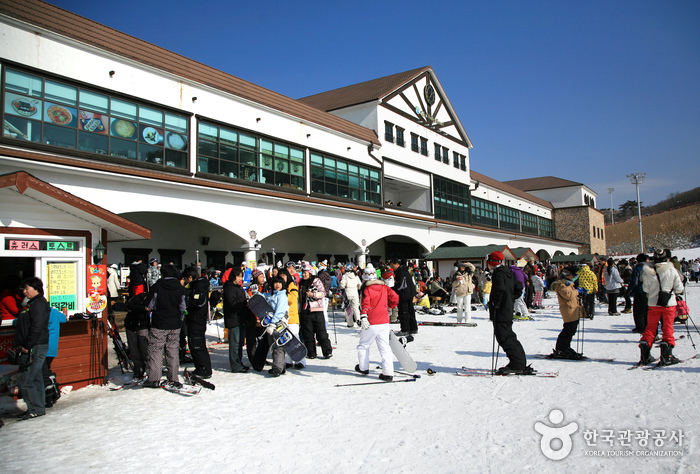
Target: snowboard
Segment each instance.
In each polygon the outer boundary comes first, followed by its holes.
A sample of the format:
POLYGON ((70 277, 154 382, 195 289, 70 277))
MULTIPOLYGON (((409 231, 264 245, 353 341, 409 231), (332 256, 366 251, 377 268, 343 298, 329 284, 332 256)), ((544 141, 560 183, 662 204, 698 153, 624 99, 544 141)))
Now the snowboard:
POLYGON ((390 331, 389 340, 390 346, 393 353, 403 368, 408 372, 412 373, 416 371, 417 365, 393 331, 390 331))
MULTIPOLYGON (((275 328, 272 335, 274 343, 284 348, 285 351, 294 362, 299 362, 306 356, 307 352, 305 345, 299 339, 289 328, 285 321, 280 321, 275 324, 275 328)), ((249 309, 260 319, 262 327, 268 327, 274 314, 273 309, 262 295, 253 295, 248 302, 249 309)), ((261 344, 268 338, 264 336, 258 342, 258 347, 254 356, 253 367, 255 371, 261 371, 264 366, 264 360, 269 349, 269 343, 261 344), (264 354, 258 355, 258 352, 264 350, 264 354), (262 365, 260 365, 260 359, 262 359, 262 365)))
POLYGON ((192 385, 199 385, 210 390, 215 390, 215 385, 212 383, 207 381, 192 373, 185 369, 184 374, 185 380, 187 384, 192 385))
POLYGON ((170 392, 188 396, 193 395, 199 394, 203 386, 184 384, 180 384, 183 385, 179 388, 174 387, 166 381, 161 382, 161 387, 165 390, 170 392))

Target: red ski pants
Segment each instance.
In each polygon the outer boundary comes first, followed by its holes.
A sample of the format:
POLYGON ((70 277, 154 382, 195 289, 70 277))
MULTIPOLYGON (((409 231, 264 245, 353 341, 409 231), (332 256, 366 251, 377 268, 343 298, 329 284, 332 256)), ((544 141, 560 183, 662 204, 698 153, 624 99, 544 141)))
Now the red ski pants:
POLYGON ((676 307, 674 306, 669 307, 649 306, 647 324, 640 341, 646 341, 650 348, 651 347, 655 337, 660 318, 662 321, 662 340, 668 343, 671 347, 675 347, 675 342, 673 325, 674 323, 676 307))

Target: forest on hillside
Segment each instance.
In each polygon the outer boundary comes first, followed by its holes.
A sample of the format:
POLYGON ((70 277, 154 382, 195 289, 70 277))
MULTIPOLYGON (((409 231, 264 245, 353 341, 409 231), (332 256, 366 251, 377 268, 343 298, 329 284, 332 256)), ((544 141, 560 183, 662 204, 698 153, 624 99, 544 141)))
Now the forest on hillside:
MULTIPOLYGON (((653 205, 645 206, 643 201, 641 201, 641 212, 644 216, 679 208, 691 205, 700 202, 700 186, 691 190, 683 192, 677 192, 669 194, 667 198, 653 205)), ((630 200, 621 204, 617 209, 613 210, 614 220, 616 224, 626 221, 637 216, 638 212, 636 200, 630 200)), ((606 226, 612 224, 611 217, 610 208, 605 209, 599 209, 604 215, 606 226)))

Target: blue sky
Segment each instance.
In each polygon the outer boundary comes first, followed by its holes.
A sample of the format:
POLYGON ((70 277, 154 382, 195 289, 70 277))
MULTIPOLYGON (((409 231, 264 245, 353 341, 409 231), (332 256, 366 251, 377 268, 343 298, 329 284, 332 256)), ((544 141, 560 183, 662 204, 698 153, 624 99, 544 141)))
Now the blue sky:
POLYGON ((610 208, 609 187, 614 187, 613 206, 636 199, 634 187, 625 176, 635 171, 648 173, 640 189, 642 203, 653 204, 673 193, 700 187, 700 1, 486 1, 357 1, 339 3, 324 1, 245 1, 121 0, 117 2, 51 0, 51 3, 285 95, 296 98, 428 65, 433 67, 474 145, 470 155, 472 169, 502 181, 550 175, 584 183, 598 193, 598 208, 610 208))

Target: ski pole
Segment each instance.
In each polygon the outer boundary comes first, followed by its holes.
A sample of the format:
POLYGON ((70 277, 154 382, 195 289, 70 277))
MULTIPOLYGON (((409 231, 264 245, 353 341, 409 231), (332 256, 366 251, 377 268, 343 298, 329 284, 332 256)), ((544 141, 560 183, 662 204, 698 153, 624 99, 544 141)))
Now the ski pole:
POLYGON ((364 382, 360 383, 342 384, 336 384, 335 387, 359 386, 364 385, 380 384, 384 384, 404 382, 413 382, 417 380, 414 378, 406 378, 408 379, 403 379, 391 381, 392 382, 386 381, 382 381, 364 382))
MULTIPOLYGON (((492 351, 491 370, 493 374, 495 374, 498 357, 498 353, 496 351, 496 344, 495 327, 495 323, 494 325, 494 329, 492 347, 492 351), (494 358, 495 356, 495 360, 494 362, 494 358)), ((499 347, 500 349, 500 344, 499 347)))
POLYGON ((690 334, 689 327, 686 320, 685 324, 686 326, 687 334, 688 336, 691 341, 691 343, 694 349, 696 349, 696 347, 692 338, 690 334))
MULTIPOLYGON (((395 370, 394 372, 398 374, 409 376, 415 378, 419 378, 422 377, 418 374, 413 374, 406 372, 399 371, 395 370)), ((376 366, 376 369, 380 369, 383 367, 379 366, 376 366)))

